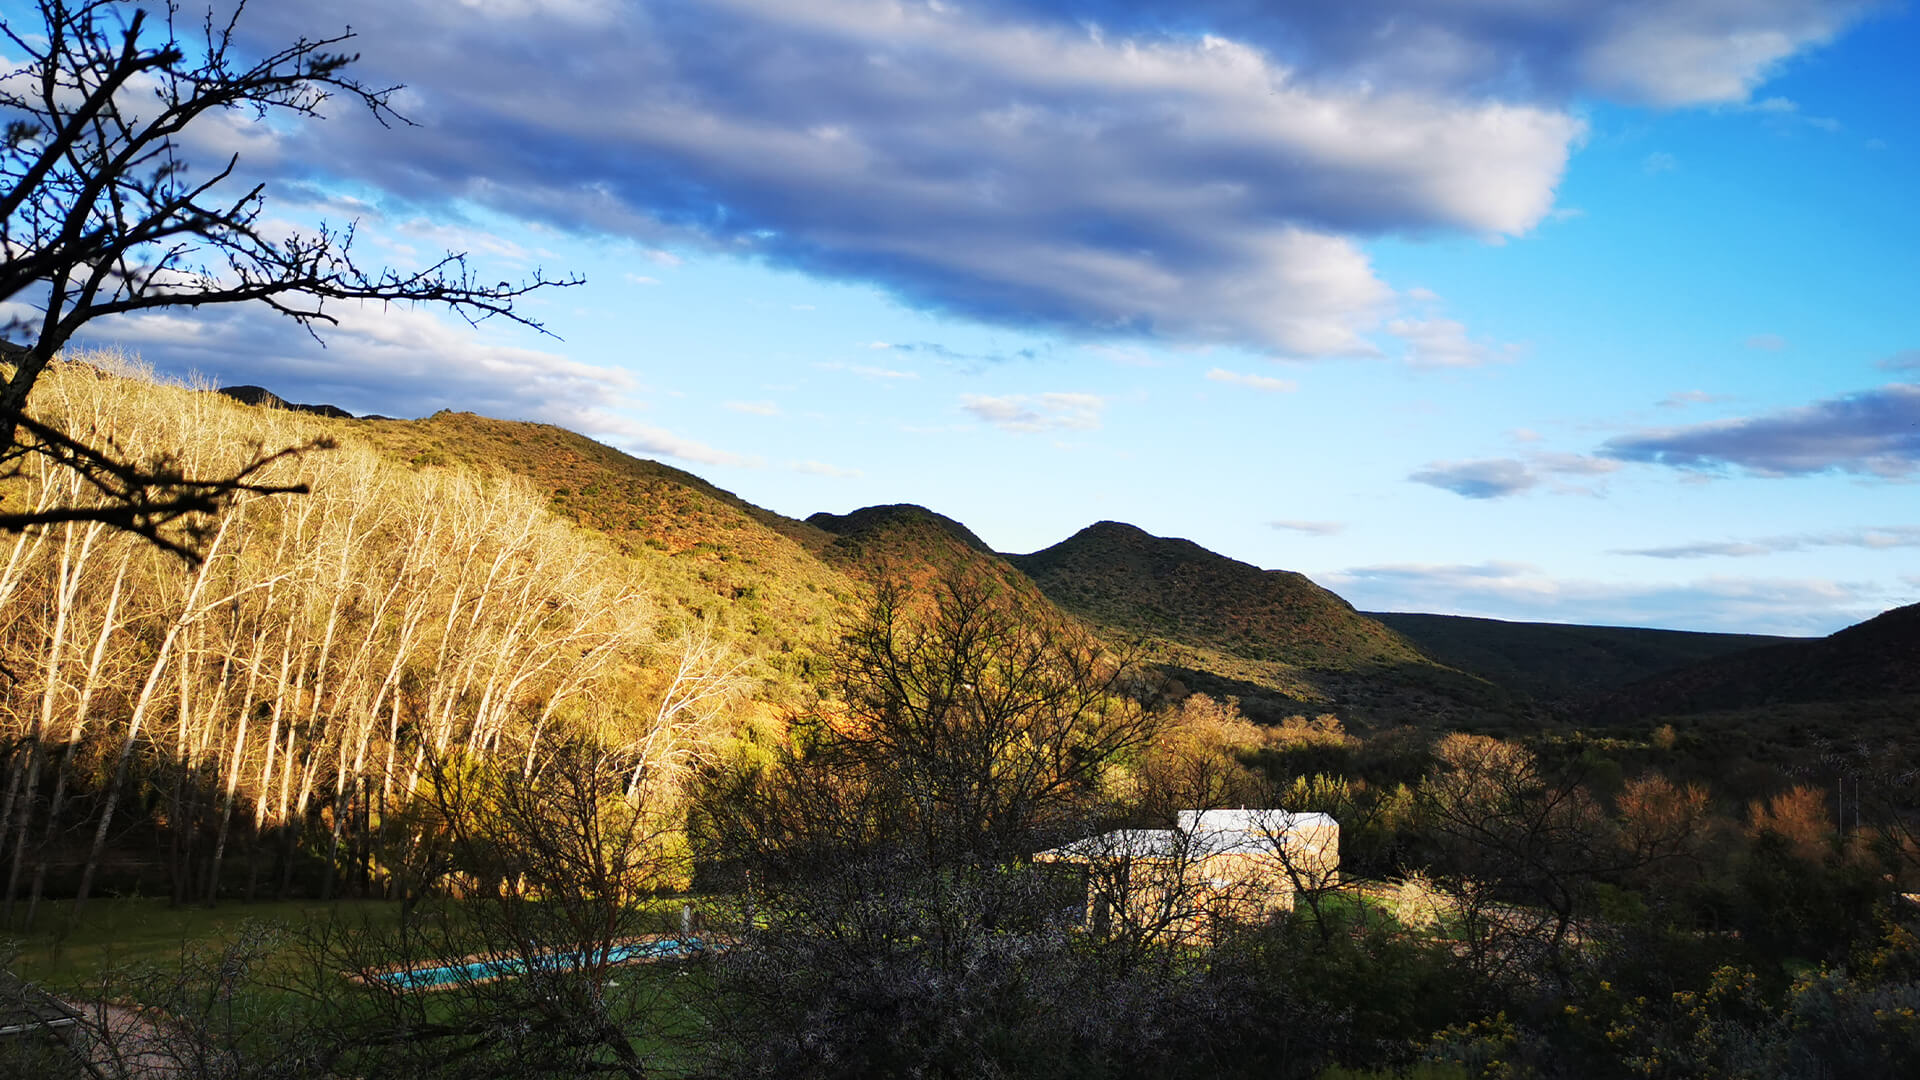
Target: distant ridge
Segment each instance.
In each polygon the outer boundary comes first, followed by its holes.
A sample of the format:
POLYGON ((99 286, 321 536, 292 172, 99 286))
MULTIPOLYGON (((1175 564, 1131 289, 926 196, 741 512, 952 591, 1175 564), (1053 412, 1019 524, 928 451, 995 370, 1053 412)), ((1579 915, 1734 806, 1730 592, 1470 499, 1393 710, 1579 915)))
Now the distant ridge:
POLYGON ((1513 621, 1450 615, 1368 612, 1369 616, 1402 634, 1433 659, 1544 701, 1562 703, 1582 701, 1676 669, 1744 650, 1799 640, 1770 636, 1513 621))
POLYGON ((1720 657, 1638 683, 1607 699, 1599 709, 1608 718, 1692 714, 1783 705, 1863 702, 1920 695, 1920 603, 1894 609, 1823 638, 1792 641, 1720 657))
POLYGON ((289 402, 263 387, 252 385, 221 387, 217 392, 249 406, 273 408, 306 413, 337 419, 354 419, 354 414, 331 404, 301 404, 289 402))
POLYGON ((1920 698, 1920 607, 1900 609, 1826 639, 1806 640, 1520 623, 1413 614, 1367 615, 1299 573, 1264 569, 1120 522, 1101 521, 1048 548, 1025 555, 999 555, 962 523, 920 505, 893 504, 796 520, 759 507, 684 470, 627 454, 560 427, 444 411, 420 420, 355 419, 333 406, 296 406, 259 387, 230 387, 222 392, 235 401, 339 419, 341 435, 369 442, 404 467, 502 469, 524 477, 548 495, 550 508, 647 566, 651 589, 665 611, 708 619, 754 659, 774 702, 798 708, 825 684, 825 657, 845 619, 867 602, 875 582, 898 580, 917 593, 957 574, 997 581, 1038 614, 1085 622, 1115 646, 1137 641, 1144 660, 1189 690, 1239 698, 1246 715, 1264 722, 1329 712, 1362 730, 1407 722, 1429 730, 1521 730, 1577 718, 1565 706, 1597 689, 1612 717, 1590 704, 1579 715, 1601 721, 1744 707, 1746 703, 1876 700, 1910 710, 1902 694, 1920 698))

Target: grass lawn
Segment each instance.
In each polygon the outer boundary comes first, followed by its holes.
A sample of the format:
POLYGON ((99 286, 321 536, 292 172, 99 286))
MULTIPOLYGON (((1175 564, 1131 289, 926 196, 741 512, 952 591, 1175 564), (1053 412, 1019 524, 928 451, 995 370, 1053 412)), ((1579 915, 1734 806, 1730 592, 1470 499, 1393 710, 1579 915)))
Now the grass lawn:
MULTIPOLYGON (((70 907, 64 903, 47 910, 42 931, 31 935, 0 935, 0 966, 69 1000, 85 1001, 107 988, 107 997, 163 1004, 146 991, 168 979, 143 983, 137 972, 178 972, 185 953, 194 952, 217 965, 223 947, 262 929, 280 933, 267 956, 268 970, 254 969, 245 1000, 235 997, 236 1021, 244 1039, 272 1041, 276 1031, 300 1031, 314 1026, 301 1017, 349 1004, 361 994, 342 978, 334 985, 343 996, 311 996, 293 989, 302 971, 326 981, 328 962, 314 970, 305 931, 331 927, 354 938, 371 929, 376 950, 398 945, 387 937, 400 926, 400 904, 381 901, 235 903, 213 907, 174 907, 161 900, 121 899, 91 902, 78 925, 68 926, 70 907)), ((682 1038, 696 1027, 696 1015, 686 996, 702 984, 703 976, 683 963, 636 963, 619 968, 607 986, 619 1012, 632 1009, 645 1019, 631 1031, 641 1052, 662 1075, 683 1074, 693 1059, 682 1038)), ((453 1021, 476 1003, 469 990, 418 991, 428 1020, 453 1021)), ((649 902, 641 920, 647 931, 670 931, 676 926, 680 899, 649 902)), ((443 908, 423 904, 412 916, 423 930, 448 915, 456 928, 464 921, 457 901, 443 908)), ((428 931, 410 946, 430 949, 437 939, 428 931)), ((430 962, 446 963, 452 957, 429 953, 430 962)))
POLYGON ((183 950, 197 946, 217 950, 252 924, 289 930, 332 917, 354 925, 364 921, 389 925, 398 921, 400 904, 387 901, 341 901, 329 904, 306 901, 230 903, 215 907, 173 906, 161 899, 108 899, 89 902, 78 925, 70 925, 70 902, 54 903, 45 910, 40 929, 31 934, 0 933, 0 956, 12 951, 11 969, 22 978, 56 989, 78 989, 97 983, 101 973, 116 966, 177 964, 183 950))
MULTIPOLYGON (((176 906, 156 899, 108 899, 89 902, 79 925, 70 925, 71 903, 59 901, 44 908, 39 930, 31 934, 0 932, 0 963, 25 979, 55 989, 79 989, 98 982, 98 975, 112 967, 177 964, 185 948, 217 950, 254 926, 291 932, 332 920, 347 928, 368 927, 388 931, 399 925, 401 905, 393 900, 224 903, 216 907, 176 906)), ((639 925, 648 931, 671 932, 676 928, 681 899, 665 898, 649 902, 639 925)), ((436 911, 430 903, 414 911, 415 920, 431 919, 436 911)))

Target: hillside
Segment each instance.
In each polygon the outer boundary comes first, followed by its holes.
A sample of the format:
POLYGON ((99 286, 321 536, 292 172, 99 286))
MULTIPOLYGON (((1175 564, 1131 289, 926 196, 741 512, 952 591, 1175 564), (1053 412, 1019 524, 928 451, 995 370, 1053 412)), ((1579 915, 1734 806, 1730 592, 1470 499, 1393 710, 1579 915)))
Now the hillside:
POLYGON ((1240 696, 1250 715, 1269 721, 1303 710, 1347 712, 1362 722, 1428 722, 1439 719, 1462 720, 1483 710, 1506 711, 1505 697, 1493 685, 1435 663, 1406 639, 1296 572, 1264 570, 1214 553, 1188 540, 1156 537, 1130 525, 1101 521, 1049 549, 1007 558, 1059 606, 1111 632, 1143 638, 1153 656, 1197 689, 1240 696))
POLYGON ((1920 603, 1892 610, 1821 639, 1796 640, 1719 657, 1637 683, 1609 697, 1596 709, 1606 719, 1693 714, 1819 704, 1864 704, 1920 695, 1920 603))
POLYGON ((1369 612, 1368 616, 1395 630, 1435 660, 1545 702, 1563 703, 1586 699, 1673 670, 1739 651, 1796 640, 1767 636, 1525 622, 1430 614, 1369 612))
POLYGON ((825 675, 820 660, 842 621, 877 580, 898 580, 923 588, 941 576, 959 573, 990 576, 1034 604, 1083 620, 1114 640, 1138 640, 1149 660, 1193 690, 1240 698, 1248 715, 1271 723, 1292 715, 1331 712, 1357 724, 1510 725, 1533 710, 1510 691, 1548 703, 1566 701, 1769 639, 1593 627, 1562 627, 1416 615, 1367 616, 1298 573, 1265 570, 1213 553, 1188 540, 1156 537, 1130 525, 1102 521, 1047 549, 1024 555, 999 556, 963 524, 922 507, 900 503, 795 520, 764 510, 686 471, 629 455, 558 427, 444 411, 422 420, 328 419, 414 471, 456 465, 501 468, 529 479, 548 496, 553 513, 604 536, 637 564, 658 592, 682 609, 717 619, 762 666, 768 692, 777 700, 825 675))
POLYGON ((888 504, 861 508, 844 515, 821 512, 808 516, 805 524, 832 534, 848 547, 863 545, 903 524, 927 528, 927 537, 942 536, 947 540, 955 541, 976 552, 999 557, 969 529, 958 521, 914 504, 888 504))
POLYGON ((758 507, 688 472, 627 454, 554 425, 492 419, 462 412, 442 412, 420 420, 341 421, 341 427, 416 470, 457 465, 501 469, 525 477, 550 497, 551 512, 603 535, 640 566, 651 584, 687 611, 714 618, 733 630, 745 650, 764 659, 774 684, 816 680, 824 670, 817 660, 836 632, 840 611, 864 592, 865 584, 820 556, 835 537, 816 528, 758 507))
POLYGON ((1303 666, 1346 668, 1425 662, 1412 644, 1298 573, 1266 570, 1216 554, 1189 540, 1157 537, 1130 525, 1108 521, 1089 526, 1063 542, 1033 554, 1009 556, 1009 561, 1031 577, 1055 602, 1102 625, 1137 633, 1155 634, 1253 659, 1303 666))
POLYGON ((852 576, 868 582, 903 585, 923 599, 930 598, 938 581, 972 580, 991 583, 997 591, 1043 621, 1070 618, 1028 579, 959 522, 915 504, 891 504, 863 508, 843 515, 816 512, 806 523, 835 535, 833 541, 820 552, 824 559, 852 576))

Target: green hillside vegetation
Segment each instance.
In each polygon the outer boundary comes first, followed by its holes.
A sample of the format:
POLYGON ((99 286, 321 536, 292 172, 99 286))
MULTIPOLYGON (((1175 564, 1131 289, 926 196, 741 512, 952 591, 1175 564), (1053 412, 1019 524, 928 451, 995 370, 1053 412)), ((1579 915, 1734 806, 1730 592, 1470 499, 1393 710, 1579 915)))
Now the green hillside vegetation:
POLYGON ((626 454, 558 426, 487 418, 470 413, 444 411, 422 420, 357 420, 340 426, 414 469, 459 467, 503 470, 527 479, 550 499, 551 512, 602 535, 633 560, 650 586, 693 615, 713 618, 739 636, 743 648, 766 662, 774 691, 785 690, 784 681, 815 679, 819 648, 833 636, 838 613, 864 591, 864 583, 819 555, 834 538, 821 530, 754 506, 690 473, 626 454))
POLYGON ((1347 669, 1423 663, 1427 659, 1405 640, 1298 573, 1265 570, 1215 554, 1189 540, 1155 537, 1136 527, 1111 521, 1091 525, 1051 548, 1009 558, 1059 604, 1102 625, 1126 631, 1162 636, 1246 658, 1306 667, 1347 669))
POLYGON ((1509 703, 1491 683, 1439 665, 1402 636, 1296 572, 1263 569, 1216 554, 1188 540, 1156 537, 1128 524, 1102 521, 1045 550, 1007 557, 1061 607, 1110 632, 1143 638, 1156 659, 1195 689, 1239 697, 1251 717, 1270 722, 1302 709, 1337 712, 1363 724, 1458 722, 1504 716, 1509 703))
POLYGON ((1449 615, 1369 612, 1368 616, 1402 635, 1435 660, 1546 702, 1571 702, 1616 689, 1665 672, 1740 651, 1794 640, 1760 635, 1691 632, 1654 629, 1523 622, 1449 615))
POLYGON ((835 536, 820 553, 828 562, 868 582, 902 585, 911 593, 926 593, 940 580, 973 579, 1005 591, 1028 611, 1043 612, 1053 610, 1053 606, 1028 579, 959 522, 914 504, 898 504, 862 508, 846 515, 814 514, 806 522, 835 536))

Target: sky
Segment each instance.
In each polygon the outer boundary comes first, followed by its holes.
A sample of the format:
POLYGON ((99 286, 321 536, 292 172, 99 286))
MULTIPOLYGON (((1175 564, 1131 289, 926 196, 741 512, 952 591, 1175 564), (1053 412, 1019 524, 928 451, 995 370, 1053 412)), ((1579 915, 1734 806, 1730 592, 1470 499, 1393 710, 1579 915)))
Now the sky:
POLYGON ((353 27, 361 79, 385 86, 414 126, 383 127, 342 104, 319 122, 223 115, 185 136, 196 155, 236 154, 285 227, 356 221, 362 261, 405 267, 463 251, 486 279, 579 275, 585 284, 540 292, 522 308, 552 335, 420 309, 343 309, 321 345, 269 310, 229 308, 149 315, 94 327, 91 340, 135 351, 164 373, 267 386, 288 399, 408 418, 447 408, 556 423, 693 472, 783 515, 910 501, 959 519, 1000 551, 1031 552, 1109 518, 1265 567, 1300 570, 1364 610, 1428 611, 1527 620, 1822 635, 1920 596, 1920 69, 1920 17, 1905 4, 1800 0, 1079 0, 706 0, 331 0, 255 0, 240 26, 255 51, 353 27))

